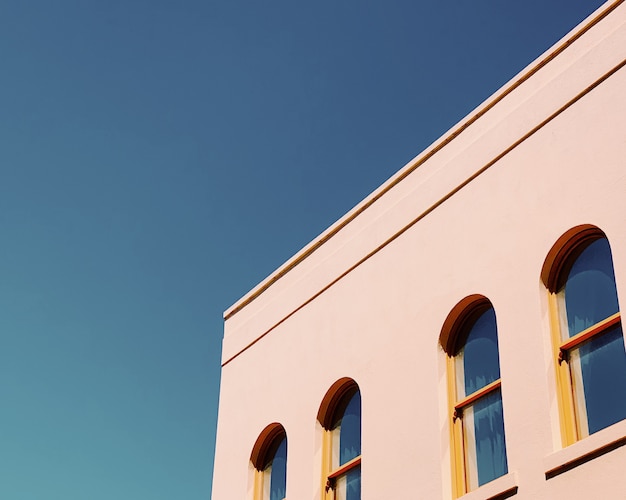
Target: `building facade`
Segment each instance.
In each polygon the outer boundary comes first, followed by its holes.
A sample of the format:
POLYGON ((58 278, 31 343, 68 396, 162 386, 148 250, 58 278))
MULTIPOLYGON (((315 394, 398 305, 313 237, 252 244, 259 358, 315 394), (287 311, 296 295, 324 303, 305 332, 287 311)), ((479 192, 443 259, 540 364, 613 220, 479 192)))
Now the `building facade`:
POLYGON ((506 498, 549 499, 626 498, 626 355, 619 306, 626 306, 626 5, 622 0, 607 3, 226 312, 213 500, 270 500, 493 499, 506 498))

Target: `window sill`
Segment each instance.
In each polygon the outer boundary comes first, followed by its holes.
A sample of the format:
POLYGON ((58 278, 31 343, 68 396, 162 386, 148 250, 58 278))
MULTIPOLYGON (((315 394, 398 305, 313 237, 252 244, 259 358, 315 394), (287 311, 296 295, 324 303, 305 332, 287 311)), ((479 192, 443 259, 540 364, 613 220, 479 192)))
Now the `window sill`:
POLYGON ((460 500, 503 500, 511 497, 517 494, 518 490, 517 482, 517 475, 514 473, 509 473, 485 484, 474 490, 460 497, 460 500))
POLYGON ((546 479, 550 479, 625 445, 626 445, 626 419, 591 435, 563 449, 546 456, 543 461, 546 479))

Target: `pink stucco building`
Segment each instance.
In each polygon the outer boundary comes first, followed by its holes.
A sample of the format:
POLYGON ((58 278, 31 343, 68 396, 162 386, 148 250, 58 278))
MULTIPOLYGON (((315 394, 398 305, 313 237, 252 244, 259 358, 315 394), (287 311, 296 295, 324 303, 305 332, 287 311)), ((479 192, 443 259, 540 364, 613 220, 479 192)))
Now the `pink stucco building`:
POLYGON ((619 305, 626 306, 626 5, 622 0, 608 2, 388 181, 225 312, 222 376, 213 493, 213 500, 264 500, 501 499, 626 499, 626 357, 619 305))

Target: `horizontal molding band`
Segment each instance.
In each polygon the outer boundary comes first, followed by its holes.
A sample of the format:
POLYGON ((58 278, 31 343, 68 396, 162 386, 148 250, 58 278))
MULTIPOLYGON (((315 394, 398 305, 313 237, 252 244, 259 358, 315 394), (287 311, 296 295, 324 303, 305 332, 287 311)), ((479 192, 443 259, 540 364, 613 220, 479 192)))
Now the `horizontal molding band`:
POLYGON ((548 480, 561 474, 573 469, 590 461, 626 445, 626 437, 622 437, 622 438, 615 440, 596 449, 564 463, 545 472, 545 478, 548 480))
POLYGON ((499 94, 495 96, 480 109, 459 124, 423 153, 423 156, 416 159, 393 177, 361 205, 356 207, 352 212, 314 242, 272 274, 254 290, 227 310, 224 315, 225 320, 233 316, 244 308, 338 233, 342 229, 408 176, 431 158, 505 98, 560 54, 626 0, 617 0, 593 18, 569 38, 560 43, 557 47, 515 80, 502 89, 499 94))
POLYGON ((226 365, 247 350, 296 313, 310 303, 384 248, 394 241, 415 225, 489 169, 565 111, 620 70, 626 65, 626 58, 599 78, 530 130, 469 177, 437 201, 427 208, 410 222, 368 253, 301 304, 295 308, 251 342, 222 363, 222 367, 226 365))

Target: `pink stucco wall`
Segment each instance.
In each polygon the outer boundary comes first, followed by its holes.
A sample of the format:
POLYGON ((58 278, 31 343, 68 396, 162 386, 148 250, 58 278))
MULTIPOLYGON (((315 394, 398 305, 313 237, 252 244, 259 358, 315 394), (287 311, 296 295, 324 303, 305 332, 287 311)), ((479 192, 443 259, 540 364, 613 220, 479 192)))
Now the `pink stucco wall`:
POLYGON ((618 292, 622 307, 626 307, 626 72, 626 4, 609 2, 380 188, 224 314, 226 318, 213 500, 251 499, 250 451, 263 427, 272 422, 281 422, 288 435, 287 499, 320 500, 321 430, 315 419, 324 394, 336 380, 347 375, 358 382, 362 395, 363 500, 451 498, 445 356, 437 342, 442 325, 451 308, 465 296, 480 292, 492 301, 497 317, 509 474, 465 496, 469 499, 486 498, 513 485, 519 486, 518 499, 622 498, 626 489, 626 447, 622 447, 547 481, 544 472, 626 434, 626 420, 562 450, 561 445, 545 291, 538 277, 548 251, 565 230, 586 222, 604 229, 612 247, 618 292), (596 24, 589 21, 609 11, 596 24))

